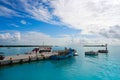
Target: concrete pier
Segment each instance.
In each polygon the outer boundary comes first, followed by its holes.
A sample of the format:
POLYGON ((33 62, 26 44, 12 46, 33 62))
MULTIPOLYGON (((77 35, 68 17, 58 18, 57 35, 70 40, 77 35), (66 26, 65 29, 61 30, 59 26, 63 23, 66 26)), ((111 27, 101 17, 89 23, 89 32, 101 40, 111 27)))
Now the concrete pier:
POLYGON ((2 60, 0 60, 0 66, 9 65, 16 64, 29 62, 41 60, 45 59, 49 59, 50 56, 54 55, 58 55, 58 53, 56 52, 43 52, 43 53, 29 54, 24 54, 11 56, 7 56, 2 60))

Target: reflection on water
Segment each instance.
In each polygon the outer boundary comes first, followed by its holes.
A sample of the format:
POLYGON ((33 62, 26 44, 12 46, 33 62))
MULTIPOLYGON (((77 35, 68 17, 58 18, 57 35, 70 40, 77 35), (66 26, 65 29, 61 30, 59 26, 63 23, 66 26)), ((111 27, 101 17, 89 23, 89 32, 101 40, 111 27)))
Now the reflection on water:
POLYGON ((85 55, 86 58, 98 58, 100 56, 96 55, 85 55))
POLYGON ((75 57, 71 57, 67 59, 57 60, 50 60, 51 63, 56 67, 68 67, 75 63, 76 59, 75 61, 75 57))

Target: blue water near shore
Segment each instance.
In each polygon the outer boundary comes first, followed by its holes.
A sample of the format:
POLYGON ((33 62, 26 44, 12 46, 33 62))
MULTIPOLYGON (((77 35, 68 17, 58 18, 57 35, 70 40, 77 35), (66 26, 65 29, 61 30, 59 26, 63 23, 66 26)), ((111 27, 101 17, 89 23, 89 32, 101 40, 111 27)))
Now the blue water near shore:
MULTIPOLYGON (((108 54, 102 54, 102 53, 97 56, 86 56, 85 57, 84 52, 88 50, 93 50, 102 49, 100 48, 91 48, 75 47, 71 47, 76 49, 79 56, 77 56, 63 60, 46 60, 34 62, 21 64, 14 65, 10 66, 0 67, 0 80, 120 80, 120 46, 108 46, 109 52, 108 54)), ((20 53, 22 54, 27 51, 27 52, 33 49, 34 48, 5 48, 0 48, 0 52, 4 51, 5 53, 6 51, 6 55, 13 55, 16 53, 20 53)))

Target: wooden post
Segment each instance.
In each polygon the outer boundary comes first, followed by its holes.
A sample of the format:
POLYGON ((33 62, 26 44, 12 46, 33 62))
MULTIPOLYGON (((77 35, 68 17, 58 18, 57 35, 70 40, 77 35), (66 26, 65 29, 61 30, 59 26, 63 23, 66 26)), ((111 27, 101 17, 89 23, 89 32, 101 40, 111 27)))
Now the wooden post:
POLYGON ((10 59, 10 64, 14 63, 13 62, 11 56, 10 59))
POLYGON ((38 59, 40 58, 36 57, 36 61, 40 60, 38 59))
POLYGON ((107 44, 105 46, 107 51, 107 44))
POLYGON ((29 62, 31 62, 31 57, 29 55, 29 62))
POLYGON ((14 61, 10 60, 10 65, 14 63, 12 62, 14 61))
POLYGON ((23 59, 20 59, 20 63, 23 63, 23 59))

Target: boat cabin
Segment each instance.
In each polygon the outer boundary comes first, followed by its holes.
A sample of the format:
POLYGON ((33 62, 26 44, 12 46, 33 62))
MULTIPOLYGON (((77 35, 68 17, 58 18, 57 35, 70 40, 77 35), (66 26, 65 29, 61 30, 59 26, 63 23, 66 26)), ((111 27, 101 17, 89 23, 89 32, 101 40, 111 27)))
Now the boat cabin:
POLYGON ((52 47, 51 49, 51 47, 48 47, 44 46, 46 47, 39 47, 39 53, 46 52, 51 52, 52 47))

